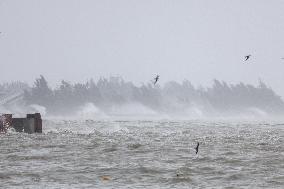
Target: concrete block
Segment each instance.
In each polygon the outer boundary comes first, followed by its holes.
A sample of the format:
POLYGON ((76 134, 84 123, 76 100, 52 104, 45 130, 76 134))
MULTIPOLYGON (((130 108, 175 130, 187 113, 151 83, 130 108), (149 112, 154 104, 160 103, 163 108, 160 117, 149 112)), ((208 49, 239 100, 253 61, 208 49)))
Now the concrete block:
POLYGON ((13 128, 18 132, 24 132, 24 123, 26 119, 27 118, 13 118, 12 123, 13 128))
POLYGON ((30 133, 35 133, 35 119, 33 118, 26 118, 24 122, 24 132, 27 133, 32 134, 30 133))
POLYGON ((1 116, 0 117, 0 132, 5 133, 6 133, 8 128, 11 127, 13 127, 17 132, 36 133, 34 132, 41 133, 42 133, 42 121, 40 113, 37 113, 33 114, 27 114, 27 117, 25 118, 12 118, 12 114, 4 114, 1 116))

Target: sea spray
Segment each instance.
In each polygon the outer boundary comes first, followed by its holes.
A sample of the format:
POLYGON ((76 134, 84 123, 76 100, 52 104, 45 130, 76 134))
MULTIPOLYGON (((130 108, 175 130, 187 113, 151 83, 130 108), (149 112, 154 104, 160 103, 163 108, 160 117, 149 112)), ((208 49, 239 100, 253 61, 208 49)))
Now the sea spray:
POLYGON ((79 110, 78 110, 76 115, 75 116, 80 118, 83 119, 101 119, 108 118, 108 116, 101 110, 92 103, 86 103, 86 104, 79 108, 79 110))

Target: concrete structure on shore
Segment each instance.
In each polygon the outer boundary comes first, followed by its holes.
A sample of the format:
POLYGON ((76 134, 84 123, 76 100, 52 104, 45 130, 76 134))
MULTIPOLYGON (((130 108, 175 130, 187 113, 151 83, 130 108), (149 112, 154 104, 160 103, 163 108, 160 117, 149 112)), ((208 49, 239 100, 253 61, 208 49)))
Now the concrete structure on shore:
POLYGON ((36 113, 34 114, 27 114, 26 118, 12 118, 12 114, 2 114, 2 116, 0 116, 0 133, 6 133, 9 128, 14 128, 17 132, 34 133, 42 133, 42 121, 40 113, 36 113))

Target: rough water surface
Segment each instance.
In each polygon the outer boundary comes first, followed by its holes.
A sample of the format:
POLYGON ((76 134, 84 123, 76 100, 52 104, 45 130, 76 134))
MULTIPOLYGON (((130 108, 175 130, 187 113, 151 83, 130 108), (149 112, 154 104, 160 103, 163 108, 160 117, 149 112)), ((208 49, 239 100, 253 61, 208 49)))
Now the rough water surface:
POLYGON ((207 121, 130 121, 56 120, 45 120, 44 125, 44 134, 28 134, 11 132, 0 135, 0 187, 5 188, 180 188, 284 188, 284 123, 236 121, 213 122, 207 121), (194 148, 200 141, 199 152, 196 156, 194 148))

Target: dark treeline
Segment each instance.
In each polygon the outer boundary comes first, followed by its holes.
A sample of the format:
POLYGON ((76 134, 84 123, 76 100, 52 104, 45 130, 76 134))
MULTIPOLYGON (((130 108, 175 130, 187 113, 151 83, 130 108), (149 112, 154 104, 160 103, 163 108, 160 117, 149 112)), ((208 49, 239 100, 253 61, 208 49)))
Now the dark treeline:
POLYGON ((240 112, 252 108, 256 108, 264 111, 270 114, 278 114, 284 112, 284 104, 280 97, 274 93, 272 89, 268 87, 260 80, 259 85, 255 86, 242 83, 232 85, 216 80, 213 81, 212 87, 205 89, 200 87, 196 88, 187 80, 181 83, 173 82, 168 82, 162 87, 151 83, 145 84, 139 87, 130 82, 125 82, 121 77, 112 77, 108 79, 102 78, 96 82, 92 80, 82 84, 80 83, 72 84, 62 80, 60 86, 52 90, 48 85, 48 83, 42 75, 35 82, 33 87, 26 88, 23 99, 26 105, 37 104, 46 107, 47 113, 52 114, 70 114, 75 112, 86 103, 92 103, 107 113, 113 106, 127 105, 133 103, 138 103, 158 112, 169 113, 182 113, 189 108, 193 107, 197 107, 205 112, 230 113, 240 112))

